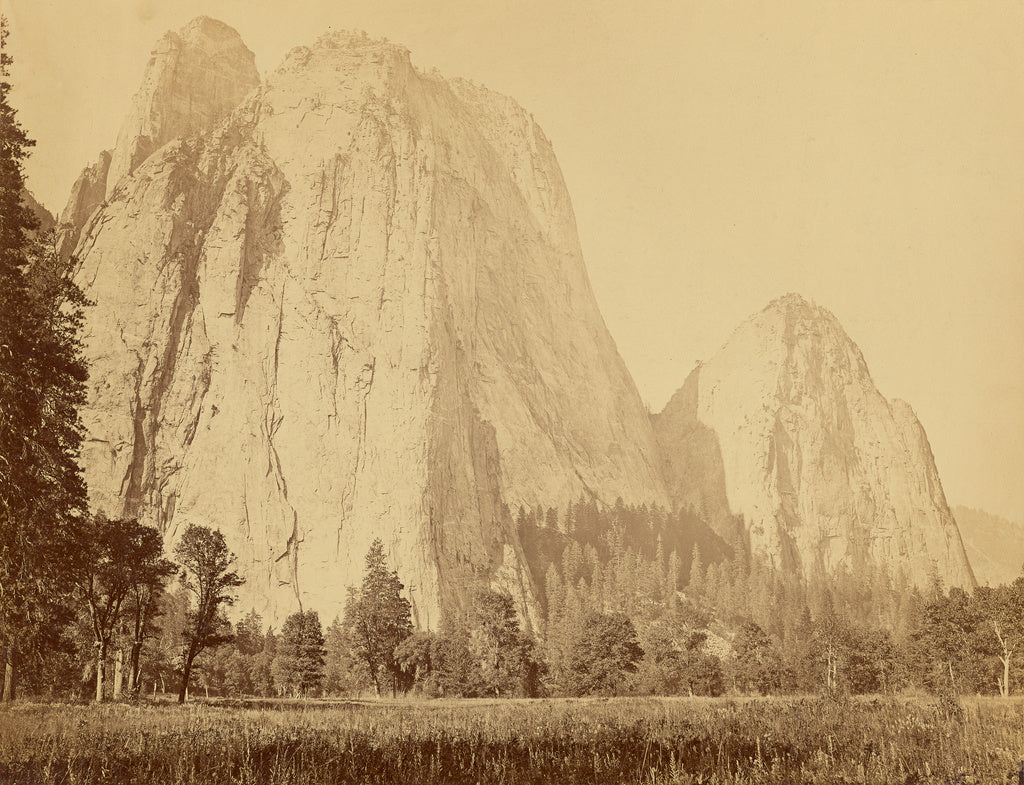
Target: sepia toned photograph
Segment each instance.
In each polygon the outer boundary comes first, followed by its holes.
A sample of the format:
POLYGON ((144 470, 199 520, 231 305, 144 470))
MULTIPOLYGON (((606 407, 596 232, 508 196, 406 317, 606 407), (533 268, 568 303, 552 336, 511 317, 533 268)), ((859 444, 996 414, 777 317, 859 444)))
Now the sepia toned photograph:
POLYGON ((3 0, 0 78, 0 784, 241 784, 976 785, 1024 782, 1024 8, 1020 0, 812 2, 353 0, 3 0))

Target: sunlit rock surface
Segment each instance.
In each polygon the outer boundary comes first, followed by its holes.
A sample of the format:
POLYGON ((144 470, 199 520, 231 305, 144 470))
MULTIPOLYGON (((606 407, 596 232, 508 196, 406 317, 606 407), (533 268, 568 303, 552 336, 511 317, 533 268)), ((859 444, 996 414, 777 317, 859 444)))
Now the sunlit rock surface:
POLYGON ((780 567, 806 575, 831 574, 843 567, 854 570, 869 563, 886 566, 895 574, 904 569, 912 581, 924 587, 935 573, 948 585, 975 585, 958 529, 946 501, 926 435, 908 403, 886 400, 876 389, 861 353, 831 313, 794 295, 786 295, 741 325, 712 359, 695 369, 655 421, 663 457, 666 484, 675 502, 703 510, 722 527, 729 515, 742 515, 753 550, 780 567))
POLYGON ((512 591, 528 618, 535 613, 534 591, 507 505, 561 506, 585 494, 606 502, 666 502, 650 420, 597 310, 581 256, 571 204, 550 144, 531 116, 513 101, 467 82, 420 73, 402 47, 347 34, 326 35, 313 46, 294 49, 264 83, 257 85, 251 55, 229 27, 202 18, 160 41, 114 151, 84 174, 63 217, 76 238, 77 278, 96 305, 87 315, 87 352, 92 365, 84 458, 93 505, 112 514, 137 515, 165 531, 170 543, 189 521, 222 528, 247 580, 241 601, 277 619, 303 605, 329 619, 343 610, 347 586, 359 583, 369 543, 380 536, 408 589, 418 624, 437 626, 442 610, 463 607, 476 584, 512 591))

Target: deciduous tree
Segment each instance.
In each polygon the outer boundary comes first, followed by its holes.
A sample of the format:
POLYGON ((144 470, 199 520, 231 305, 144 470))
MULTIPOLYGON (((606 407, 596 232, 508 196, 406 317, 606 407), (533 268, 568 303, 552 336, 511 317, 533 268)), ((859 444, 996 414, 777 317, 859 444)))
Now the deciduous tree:
POLYGON ((733 642, 735 657, 733 664, 733 676, 736 687, 743 692, 757 692, 763 696, 778 691, 782 685, 784 673, 782 659, 772 639, 755 623, 747 622, 742 625, 733 642))
POLYGON ((629 618, 622 614, 595 613, 590 615, 584 620, 581 634, 572 647, 568 663, 569 677, 569 691, 575 695, 602 694, 616 694, 622 690, 628 674, 635 673, 644 652, 639 643, 635 629, 629 618))
POLYGON ((474 627, 472 637, 475 646, 479 669, 486 690, 496 696, 507 696, 516 695, 530 697, 535 696, 539 688, 540 665, 534 655, 534 640, 521 630, 512 598, 507 593, 485 590, 474 594, 473 615, 474 627))
POLYGON ((190 523, 175 548, 175 553, 183 569, 182 584, 191 593, 194 604, 189 609, 183 636, 182 681, 180 687, 178 702, 184 703, 195 658, 205 649, 231 640, 230 626, 223 616, 224 608, 233 604, 236 598, 234 590, 245 582, 231 567, 237 558, 228 548, 220 531, 190 523))
MULTIPOLYGON (((81 566, 77 573, 77 587, 82 600, 89 612, 96 651, 96 681, 95 700, 102 701, 104 697, 105 665, 109 648, 126 606, 131 604, 132 651, 137 656, 151 611, 150 602, 154 593, 161 590, 163 581, 175 570, 174 564, 163 558, 163 543, 159 532, 132 519, 109 519, 99 513, 85 527, 86 538, 82 545, 81 566)), ((137 668, 137 658, 131 665, 137 668)))

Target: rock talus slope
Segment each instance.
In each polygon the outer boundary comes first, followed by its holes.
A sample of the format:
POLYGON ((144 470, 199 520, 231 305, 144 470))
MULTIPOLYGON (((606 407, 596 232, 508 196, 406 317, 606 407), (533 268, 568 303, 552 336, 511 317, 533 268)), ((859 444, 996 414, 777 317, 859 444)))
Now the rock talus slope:
POLYGON ((811 576, 871 563, 905 571, 913 582, 926 586, 934 569, 948 585, 972 586, 975 582, 958 530, 945 499, 927 437, 910 406, 900 401, 887 401, 876 389, 860 352, 831 313, 793 294, 776 300, 738 328, 714 358, 695 369, 655 421, 668 490, 676 502, 703 509, 723 527, 730 516, 742 515, 752 548, 780 567, 811 576))
POLYGON ((172 539, 189 521, 222 528, 248 579, 241 601, 278 618, 303 604, 329 619, 343 609, 346 587, 359 582, 369 542, 380 536, 407 586, 418 623, 436 627, 443 609, 463 606, 474 583, 504 587, 531 613, 534 593, 506 504, 562 505, 584 493, 606 502, 666 502, 650 420, 597 310, 583 265, 571 205, 550 144, 530 115, 510 100, 468 83, 419 72, 403 47, 338 33, 296 50, 260 85, 249 52, 229 27, 201 19, 161 40, 113 153, 85 172, 64 215, 79 263, 76 277, 97 305, 87 314, 87 352, 92 365, 84 460, 93 506, 154 522, 172 539))

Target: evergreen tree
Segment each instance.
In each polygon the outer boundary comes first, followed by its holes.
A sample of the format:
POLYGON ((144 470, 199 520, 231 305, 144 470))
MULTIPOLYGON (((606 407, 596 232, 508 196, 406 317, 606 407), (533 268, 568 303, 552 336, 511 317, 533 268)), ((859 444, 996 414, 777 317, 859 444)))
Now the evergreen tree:
POLYGON ((936 581, 932 594, 932 599, 924 604, 917 629, 911 635, 909 645, 912 661, 927 686, 936 691, 957 693, 990 692, 996 685, 985 662, 990 653, 985 636, 980 633, 986 624, 978 606, 965 591, 958 587, 952 588, 946 596, 936 581))
POLYGON ((548 677, 554 690, 564 692, 568 690, 568 663, 573 644, 582 632, 582 623, 586 613, 577 588, 571 585, 564 585, 561 590, 558 614, 549 617, 546 637, 544 643, 548 677))
POLYGON ((228 653, 224 667, 224 690, 227 695, 249 695, 253 693, 254 686, 252 682, 252 662, 254 655, 243 653, 237 646, 227 647, 228 653))
POLYGON ((268 627, 263 637, 263 648, 258 654, 254 655, 250 667, 250 679, 254 693, 261 696, 269 696, 274 693, 273 672, 272 664, 276 656, 277 644, 277 637, 272 628, 268 627))
POLYGON ((441 696, 454 697, 471 697, 481 695, 484 689, 483 681, 478 664, 471 650, 471 640, 467 631, 460 628, 453 628, 444 631, 432 639, 430 652, 431 672, 430 686, 441 696))
POLYGON ((12 698, 16 662, 20 655, 44 648, 55 639, 55 628, 69 617, 61 612, 68 597, 86 506, 86 491, 77 459, 84 434, 77 411, 85 403, 87 371, 81 352, 80 336, 85 298, 68 277, 57 275, 37 282, 29 281, 29 269, 43 254, 34 237, 38 222, 22 200, 24 192, 23 165, 33 144, 21 126, 9 101, 11 60, 6 45, 7 21, 0 28, 0 276, 0 639, 5 647, 4 700, 12 698))
POLYGON ((665 575, 664 594, 666 606, 666 610, 670 612, 674 610, 677 604, 679 587, 681 575, 680 559, 677 552, 674 548, 669 554, 665 575))
POLYGON ((324 634, 316 611, 310 610, 305 612, 299 611, 289 616, 283 624, 279 641, 277 658, 283 688, 297 697, 315 694, 321 689, 324 675, 324 634))
POLYGON ((256 655, 262 651, 264 644, 263 621, 261 616, 253 608, 235 627, 235 646, 239 652, 245 655, 256 655))
POLYGON ((511 596, 504 593, 486 590, 477 593, 474 598, 474 628, 472 637, 475 644, 478 663, 484 687, 488 692, 496 696, 508 696, 515 695, 531 697, 537 694, 539 682, 539 665, 534 656, 534 643, 531 637, 521 631, 511 596))
POLYGON ((689 580, 687 591, 693 598, 698 599, 702 597, 704 593, 706 569, 704 564, 701 550, 699 544, 695 543, 693 548, 689 573, 689 580))
POLYGON ((396 694, 401 671, 395 652, 399 644, 412 633, 411 604, 400 594, 404 588, 396 572, 389 569, 381 540, 375 539, 366 556, 366 571, 360 590, 351 589, 345 611, 345 627, 353 646, 354 653, 366 663, 375 690, 380 696, 382 675, 390 679, 392 695, 396 694))

